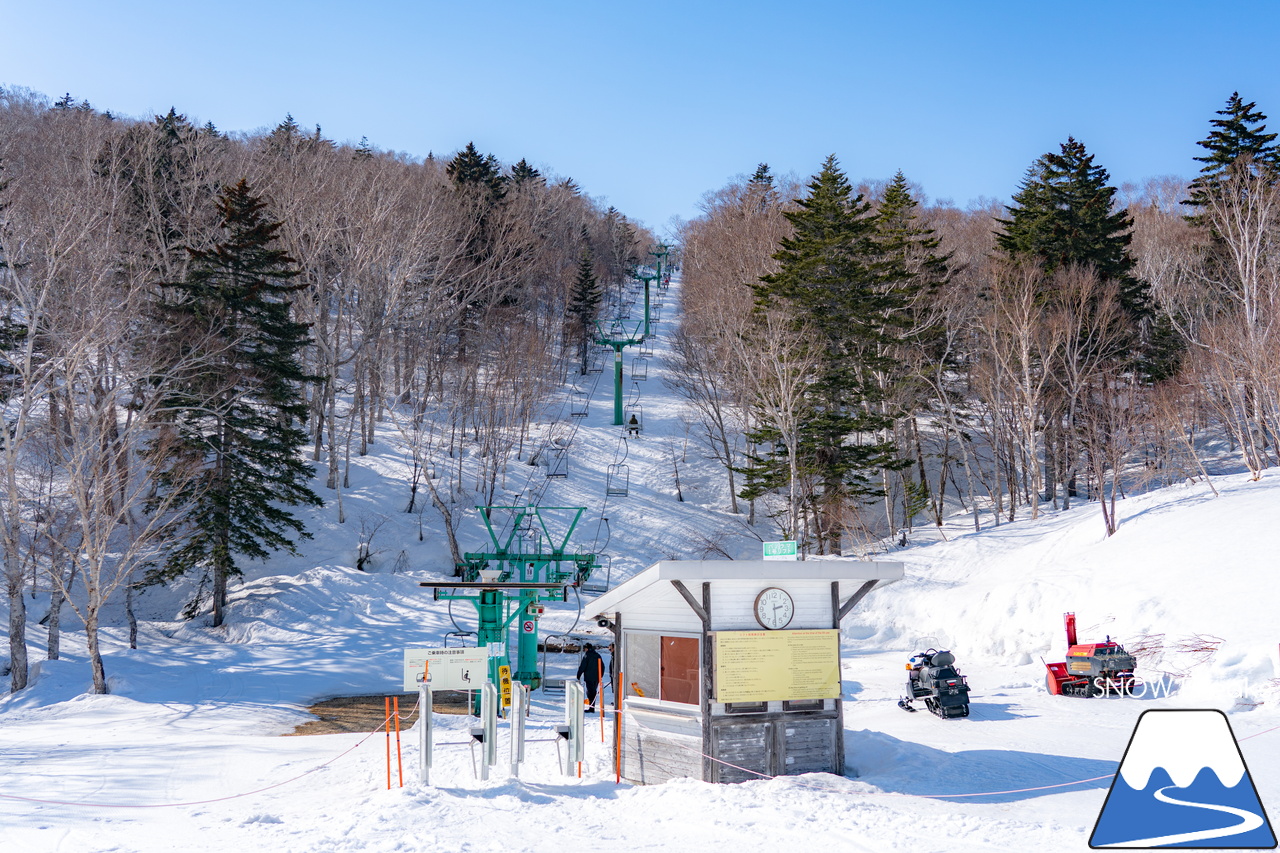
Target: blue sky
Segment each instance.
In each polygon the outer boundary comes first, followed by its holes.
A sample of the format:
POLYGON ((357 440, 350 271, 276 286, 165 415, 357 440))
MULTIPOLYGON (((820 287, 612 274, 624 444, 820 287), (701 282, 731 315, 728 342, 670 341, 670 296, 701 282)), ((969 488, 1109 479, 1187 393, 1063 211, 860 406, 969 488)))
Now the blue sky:
POLYGON ((1256 102, 1280 130, 1280 73, 1266 44, 1280 31, 1280 4, 1273 2, 1073 2, 750 2, 542 2, 366 0, 363 4, 281 0, 67 2, 0 0, 0 84, 25 86, 55 97, 65 92, 125 115, 143 116, 176 108, 226 131, 275 126, 287 114, 339 141, 359 141, 420 156, 452 153, 470 141, 507 163, 526 158, 664 233, 672 216, 693 217, 703 194, 767 161, 776 172, 809 176, 834 152, 852 178, 888 179, 899 168, 931 197, 964 206, 981 195, 1007 201, 1031 161, 1074 134, 1119 183, 1164 174, 1193 175, 1197 142, 1233 90, 1256 102))

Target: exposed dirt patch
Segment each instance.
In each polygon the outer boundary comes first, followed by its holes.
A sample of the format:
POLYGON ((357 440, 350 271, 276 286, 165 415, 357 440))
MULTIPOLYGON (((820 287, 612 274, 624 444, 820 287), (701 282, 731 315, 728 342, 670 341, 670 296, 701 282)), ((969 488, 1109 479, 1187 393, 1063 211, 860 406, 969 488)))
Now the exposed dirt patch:
MULTIPOLYGON (((381 728, 385 719, 385 695, 380 695, 336 697, 313 705, 308 710, 319 719, 302 724, 286 736, 292 736, 372 732, 381 728)), ((433 693, 433 709, 434 713, 457 714, 468 714, 468 694, 462 691, 439 691, 433 693)), ((399 694, 400 726, 402 730, 416 723, 418 693, 399 694)))

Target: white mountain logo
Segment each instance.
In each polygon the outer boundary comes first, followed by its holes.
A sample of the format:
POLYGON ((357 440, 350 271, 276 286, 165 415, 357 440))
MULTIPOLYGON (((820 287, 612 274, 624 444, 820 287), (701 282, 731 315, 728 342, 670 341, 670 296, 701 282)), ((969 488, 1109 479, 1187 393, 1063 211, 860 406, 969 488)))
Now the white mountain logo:
POLYGON ((1151 710, 1141 714, 1090 839, 1091 849, 1191 847, 1221 849, 1274 849, 1278 844, 1224 713, 1216 710, 1151 710))

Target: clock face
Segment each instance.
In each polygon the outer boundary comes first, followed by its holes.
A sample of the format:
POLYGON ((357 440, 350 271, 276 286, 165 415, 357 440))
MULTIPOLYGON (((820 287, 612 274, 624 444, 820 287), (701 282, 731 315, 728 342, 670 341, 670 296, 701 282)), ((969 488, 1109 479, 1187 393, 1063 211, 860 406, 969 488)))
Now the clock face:
POLYGON ((785 628, 791 621, 794 615, 794 603, 792 598, 785 590, 775 587, 765 588, 756 598, 754 610, 755 617, 761 626, 768 629, 778 629, 785 628))

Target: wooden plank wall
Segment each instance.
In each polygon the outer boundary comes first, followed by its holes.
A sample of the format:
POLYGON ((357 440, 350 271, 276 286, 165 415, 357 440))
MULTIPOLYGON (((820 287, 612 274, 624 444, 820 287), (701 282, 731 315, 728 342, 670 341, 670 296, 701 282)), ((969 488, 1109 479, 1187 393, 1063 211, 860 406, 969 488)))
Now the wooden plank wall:
POLYGON ((682 721, 664 720, 662 729, 644 725, 645 716, 624 711, 623 734, 622 775, 627 781, 637 784, 656 784, 676 778, 702 779, 702 758, 700 722, 691 716, 682 721))
POLYGON ((816 714, 778 713, 740 718, 716 717, 712 723, 712 755, 721 761, 714 762, 710 781, 725 782, 747 781, 765 776, 792 775, 813 772, 839 772, 837 732, 840 722, 829 712, 816 714))

